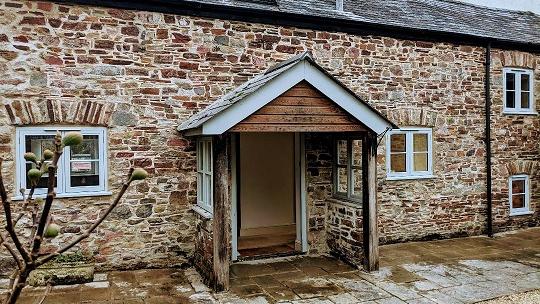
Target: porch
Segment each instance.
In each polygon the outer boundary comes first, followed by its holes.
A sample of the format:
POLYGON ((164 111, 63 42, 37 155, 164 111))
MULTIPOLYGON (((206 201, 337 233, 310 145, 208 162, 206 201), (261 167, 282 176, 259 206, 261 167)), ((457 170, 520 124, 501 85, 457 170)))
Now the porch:
POLYGON ((179 128, 186 136, 191 136, 197 141, 197 205, 195 209, 198 219, 194 261, 206 282, 216 290, 227 290, 230 285, 230 265, 241 260, 297 254, 318 255, 332 253, 351 264, 369 271, 378 270, 377 183, 376 164, 378 136, 396 126, 389 121, 329 74, 313 60, 309 53, 303 53, 279 64, 240 86, 184 122, 179 128), (325 212, 327 203, 333 214, 325 212))

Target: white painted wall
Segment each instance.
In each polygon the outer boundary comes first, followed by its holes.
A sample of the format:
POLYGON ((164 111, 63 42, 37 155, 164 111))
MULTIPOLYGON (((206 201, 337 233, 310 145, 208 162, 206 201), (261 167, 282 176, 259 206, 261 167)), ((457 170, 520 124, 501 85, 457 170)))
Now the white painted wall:
POLYGON ((460 0, 460 1, 474 4, 479 5, 498 8, 514 10, 523 11, 530 11, 540 15, 540 0, 460 0))
POLYGON ((241 133, 240 138, 240 193, 241 215, 241 230, 248 229, 295 224, 294 212, 295 205, 294 196, 294 133, 241 133))

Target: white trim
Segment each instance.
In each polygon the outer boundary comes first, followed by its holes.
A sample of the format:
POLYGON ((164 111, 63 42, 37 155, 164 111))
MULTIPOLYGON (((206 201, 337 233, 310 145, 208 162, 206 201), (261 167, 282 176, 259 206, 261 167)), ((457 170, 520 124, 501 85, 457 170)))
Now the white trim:
POLYGON ((305 141, 305 134, 300 132, 300 178, 301 210, 301 222, 300 224, 302 228, 301 234, 301 238, 302 252, 308 252, 308 234, 307 236, 308 228, 308 217, 307 203, 306 178, 306 164, 305 141))
POLYGON ((433 178, 433 150, 432 143, 433 139, 432 134, 432 128, 427 128, 404 127, 402 128, 388 131, 386 135, 386 164, 387 180, 401 180, 422 179, 433 178), (406 158, 406 172, 391 172, 391 136, 396 134, 404 134, 406 137, 406 146, 405 150, 406 158), (428 171, 415 171, 413 167, 414 161, 413 138, 414 134, 427 134, 428 138, 428 171))
MULTIPOLYGON (((26 150, 26 136, 41 136, 46 135, 54 136, 58 131, 62 133, 70 131, 76 131, 81 132, 83 136, 88 135, 93 135, 98 136, 98 158, 93 161, 98 161, 99 179, 99 185, 95 186, 87 186, 71 187, 70 182, 71 173, 70 169, 71 159, 70 161, 71 149, 66 146, 58 163, 56 197, 60 198, 79 197, 101 196, 112 195, 107 191, 108 185, 108 170, 107 153, 108 149, 107 142, 107 132, 105 127, 85 127, 63 126, 46 126, 44 127, 18 127, 16 130, 16 194, 20 193, 20 189, 27 189, 26 180, 26 163, 22 157, 26 150)), ((46 189, 35 189, 35 197, 46 197, 46 189)), ((21 195, 16 195, 13 200, 23 199, 21 195)), ((39 159, 42 156, 37 155, 39 159)))
POLYGON ((530 210, 530 180, 528 175, 514 175, 509 177, 508 182, 508 195, 510 211, 510 216, 525 215, 535 213, 530 210), (524 180, 524 191, 525 199, 523 208, 512 208, 512 198, 513 194, 512 189, 512 182, 515 180, 524 180))
POLYGON ((191 208, 192 210, 201 216, 206 219, 212 219, 213 217, 212 213, 209 212, 197 205, 192 205, 191 208))
POLYGON ((534 95, 534 75, 533 71, 529 69, 509 68, 503 68, 503 114, 520 115, 536 115, 534 95), (508 73, 513 73, 515 76, 515 89, 513 90, 515 93, 515 107, 511 108, 507 107, 507 87, 507 83, 506 78, 508 73), (521 108, 521 75, 529 75, 529 108, 521 108))
POLYGON ((237 171, 237 159, 238 155, 237 146, 239 138, 238 139, 238 134, 232 134, 231 143, 231 177, 232 181, 231 190, 231 229, 232 257, 232 261, 237 261, 239 256, 238 247, 238 224, 237 217, 238 219, 237 207, 238 202, 237 171))
POLYGON ((203 123, 200 134, 205 135, 213 135, 222 134, 303 80, 308 82, 330 99, 369 128, 378 134, 382 133, 393 126, 388 122, 382 116, 344 88, 336 81, 324 73, 307 60, 305 60, 292 67, 262 86, 254 93, 249 95, 243 99, 238 101, 220 113, 203 123))
POLYGON ((197 139, 196 146, 197 170, 197 206, 198 206, 213 215, 214 182, 213 169, 213 145, 211 137, 202 137, 197 139), (205 178, 210 178, 210 186, 205 183, 205 178), (206 163, 208 161, 211 163, 206 163), (209 195, 209 197, 204 198, 209 195))

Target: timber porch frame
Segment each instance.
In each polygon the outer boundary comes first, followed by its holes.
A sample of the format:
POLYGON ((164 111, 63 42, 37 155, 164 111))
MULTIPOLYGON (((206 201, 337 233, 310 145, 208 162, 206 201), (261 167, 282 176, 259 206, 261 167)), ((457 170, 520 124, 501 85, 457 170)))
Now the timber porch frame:
MULTIPOLYGON (((377 152, 378 136, 388 130, 397 127, 320 67, 309 53, 303 53, 281 63, 247 82, 215 102, 180 125, 179 130, 189 136, 211 136, 213 144, 213 170, 214 174, 213 193, 212 239, 213 245, 213 277, 207 279, 216 290, 227 290, 229 286, 229 269, 233 255, 231 243, 233 238, 231 219, 232 206, 236 203, 236 148, 237 134, 243 132, 278 132, 311 133, 346 132, 350 134, 359 134, 362 141, 362 180, 363 252, 363 267, 367 272, 379 269, 379 231, 377 221, 377 152)), ((305 153, 300 156, 305 159, 305 153)))

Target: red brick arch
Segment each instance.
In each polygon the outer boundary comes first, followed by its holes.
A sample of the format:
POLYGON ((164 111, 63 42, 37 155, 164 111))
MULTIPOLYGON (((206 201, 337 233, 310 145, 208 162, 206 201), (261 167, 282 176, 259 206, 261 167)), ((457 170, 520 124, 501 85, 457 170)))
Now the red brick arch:
POLYGON ((517 160, 507 163, 506 167, 510 176, 513 175, 526 174, 532 176, 533 176, 537 173, 540 168, 540 164, 538 161, 526 160, 517 160))
POLYGON ((37 99, 39 100, 25 101, 18 100, 3 104, 12 124, 17 126, 47 124, 72 124, 102 126, 108 126, 110 119, 115 107, 115 103, 108 103, 84 100, 76 101, 72 101, 45 99, 37 99))
POLYGON ((389 110, 384 113, 389 120, 392 121, 401 127, 406 126, 434 127, 436 123, 437 117, 437 112, 433 110, 418 108, 402 108, 398 109, 393 109, 389 110))

